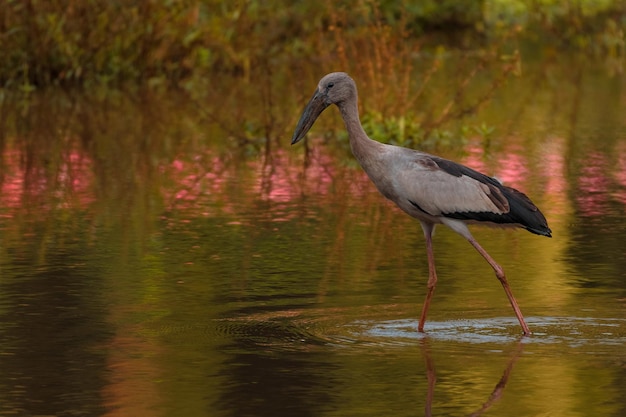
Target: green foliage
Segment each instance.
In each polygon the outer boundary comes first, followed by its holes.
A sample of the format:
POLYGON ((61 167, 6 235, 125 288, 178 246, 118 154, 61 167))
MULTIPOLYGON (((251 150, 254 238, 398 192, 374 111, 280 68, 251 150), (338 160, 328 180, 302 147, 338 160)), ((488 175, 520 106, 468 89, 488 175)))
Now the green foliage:
POLYGON ((610 58, 618 56, 623 60, 626 56, 626 35, 623 29, 626 25, 626 4, 623 0, 571 1, 547 0, 538 0, 531 2, 520 0, 493 0, 485 3, 484 19, 488 28, 494 29, 496 34, 499 28, 518 25, 520 29, 520 36, 544 44, 572 48, 597 56, 610 58))
MULTIPOLYGON (((183 89, 198 107, 202 116, 230 144, 251 153, 260 153, 269 142, 283 143, 293 127, 298 108, 310 95, 312 87, 323 73, 338 70, 348 71, 358 80, 362 117, 366 130, 378 140, 405 146, 454 146, 470 135, 479 135, 488 140, 491 133, 485 125, 467 125, 463 119, 477 113, 511 77, 521 74, 524 52, 553 54, 560 47, 574 48, 605 60, 611 72, 623 72, 626 53, 624 29, 626 12, 625 0, 580 1, 550 0, 485 0, 470 2, 428 0, 407 4, 386 0, 299 2, 293 0, 224 2, 216 0, 179 0, 137 2, 118 0, 7 0, 0 9, 0 93, 16 91, 28 94, 54 86, 75 86, 96 92, 113 87, 125 91, 183 89), (523 39, 548 43, 546 48, 525 48, 523 39)), ((343 129, 337 122, 334 129, 318 125, 335 135, 343 129)))
POLYGON ((484 0, 472 2, 426 0, 407 4, 386 0, 298 2, 292 0, 223 2, 215 0, 178 0, 137 2, 117 0, 6 0, 0 10, 0 49, 4 52, 0 67, 0 86, 29 88, 54 84, 118 84, 128 82, 150 85, 177 85, 183 80, 198 78, 215 71, 238 75, 247 81, 253 81, 255 71, 269 64, 290 66, 295 70, 306 62, 329 67, 337 49, 340 59, 346 45, 361 46, 361 51, 367 53, 366 45, 389 44, 388 51, 398 50, 395 45, 409 39, 436 46, 444 42, 463 47, 480 41, 484 34, 491 39, 509 35, 511 28, 518 28, 521 35, 562 46, 572 47, 614 59, 623 59, 626 53, 624 28, 626 21, 626 6, 623 0, 541 0, 530 2, 523 0, 484 0))
POLYGON ((424 131, 416 118, 409 115, 397 117, 383 117, 380 113, 372 112, 368 112, 363 115, 362 119, 362 123, 365 129, 371 137, 384 142, 397 145, 404 146, 412 144, 417 144, 423 142, 424 136, 424 131))
POLYGON ((149 82, 155 77, 168 77, 179 79, 187 75, 197 66, 210 66, 210 55, 197 43, 199 3, 190 1, 176 0, 165 2, 131 2, 96 0, 75 1, 65 0, 43 1, 10 1, 1 10, 0 18, 4 23, 0 44, 6 55, 0 67, 0 79, 3 85, 25 84, 44 85, 52 84, 115 83, 128 80, 149 82))

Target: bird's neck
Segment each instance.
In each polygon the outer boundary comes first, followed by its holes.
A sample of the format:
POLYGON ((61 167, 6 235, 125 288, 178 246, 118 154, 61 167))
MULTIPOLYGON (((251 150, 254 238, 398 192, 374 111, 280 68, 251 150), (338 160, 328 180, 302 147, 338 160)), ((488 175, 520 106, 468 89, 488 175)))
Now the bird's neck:
POLYGON ((363 165, 364 161, 384 145, 369 138, 364 130, 360 121, 357 103, 357 101, 355 100, 345 103, 339 107, 348 133, 351 147, 353 153, 357 159, 363 165))

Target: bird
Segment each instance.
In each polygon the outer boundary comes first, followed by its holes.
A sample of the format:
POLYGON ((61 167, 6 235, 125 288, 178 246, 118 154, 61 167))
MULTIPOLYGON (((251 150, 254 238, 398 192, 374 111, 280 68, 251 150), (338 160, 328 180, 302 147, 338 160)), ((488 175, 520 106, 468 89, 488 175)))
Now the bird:
POLYGON ((536 205, 522 192, 502 184, 498 179, 484 174, 464 165, 419 150, 383 143, 369 138, 360 121, 358 106, 358 93, 355 81, 345 72, 332 72, 321 78, 312 97, 306 105, 297 124, 291 140, 292 146, 303 139, 323 111, 333 104, 338 107, 347 130, 352 153, 375 186, 382 195, 393 202, 403 211, 420 222, 425 239, 429 272, 426 294, 418 324, 418 331, 423 332, 429 308, 437 282, 433 244, 433 233, 437 225, 445 225, 466 239, 493 269, 504 290, 525 336, 531 334, 502 268, 475 239, 468 228, 469 223, 495 227, 520 228, 540 236, 553 237, 545 217, 536 205))

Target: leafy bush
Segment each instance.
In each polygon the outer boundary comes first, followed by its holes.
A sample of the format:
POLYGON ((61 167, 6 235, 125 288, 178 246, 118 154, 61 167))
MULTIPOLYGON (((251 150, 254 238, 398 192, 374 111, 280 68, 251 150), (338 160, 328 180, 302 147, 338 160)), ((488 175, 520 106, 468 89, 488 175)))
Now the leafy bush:
POLYGON ((342 47, 387 43, 389 52, 408 39, 433 47, 444 44, 466 48, 473 43, 509 35, 512 28, 521 28, 520 35, 565 46, 624 59, 625 53, 626 2, 622 0, 539 0, 531 2, 520 0, 485 0, 470 2, 427 0, 404 5, 390 0, 301 2, 292 0, 224 2, 216 0, 133 1, 129 0, 6 0, 0 10, 0 47, 4 54, 0 66, 0 85, 7 87, 42 86, 54 84, 73 85, 136 83, 151 85, 172 85, 217 71, 241 76, 244 81, 253 81, 252 72, 269 63, 298 67, 298 61, 328 66, 337 48, 341 58, 342 47))

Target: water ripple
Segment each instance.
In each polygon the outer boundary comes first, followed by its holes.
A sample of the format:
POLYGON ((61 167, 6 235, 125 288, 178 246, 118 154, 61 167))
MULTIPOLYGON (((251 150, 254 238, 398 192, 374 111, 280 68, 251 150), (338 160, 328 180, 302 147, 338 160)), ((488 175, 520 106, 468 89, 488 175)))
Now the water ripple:
POLYGON ((367 320, 357 320, 350 322, 338 321, 329 316, 309 317, 303 314, 286 315, 275 317, 253 317, 214 320, 201 324, 162 327, 151 332, 154 336, 180 342, 205 338, 214 342, 224 342, 235 341, 239 344, 261 346, 275 350, 288 350, 311 349, 314 345, 338 348, 363 347, 403 347, 415 345, 421 340, 440 341, 449 345, 482 346, 491 345, 488 349, 498 349, 520 340, 526 347, 565 347, 569 349, 580 349, 590 354, 608 353, 626 345, 626 319, 573 317, 531 317, 526 320, 534 333, 528 337, 523 337, 520 332, 519 325, 515 318, 495 318, 468 320, 428 321, 425 333, 417 332, 417 319, 367 320))
POLYGON ((596 345, 601 346, 623 346, 626 342, 626 320, 609 318, 559 317, 531 317, 526 320, 534 333, 530 336, 521 338, 518 322, 513 318, 494 318, 478 320, 455 320, 438 322, 434 321, 428 322, 426 333, 417 332, 417 320, 394 320, 376 323, 368 322, 358 323, 363 337, 382 341, 394 340, 402 343, 408 341, 427 337, 433 340, 439 340, 478 344, 485 343, 498 343, 507 344, 513 341, 521 339, 526 345, 539 344, 563 344, 573 347, 596 345))

